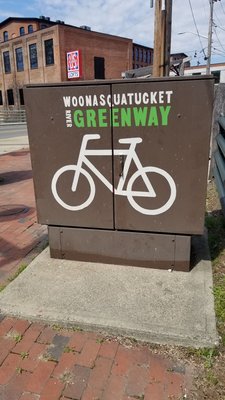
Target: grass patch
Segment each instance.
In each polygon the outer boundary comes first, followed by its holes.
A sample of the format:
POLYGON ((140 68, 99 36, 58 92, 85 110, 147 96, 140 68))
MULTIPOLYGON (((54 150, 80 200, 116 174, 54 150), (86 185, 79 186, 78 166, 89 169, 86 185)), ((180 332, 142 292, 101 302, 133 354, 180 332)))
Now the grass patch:
POLYGON ((223 251, 225 248, 225 219, 222 213, 210 213, 206 215, 205 220, 205 224, 208 230, 208 240, 211 258, 213 262, 213 264, 221 262, 220 261, 220 256, 223 251))
POLYGON ((0 292, 4 290, 6 286, 7 285, 0 285, 0 292))

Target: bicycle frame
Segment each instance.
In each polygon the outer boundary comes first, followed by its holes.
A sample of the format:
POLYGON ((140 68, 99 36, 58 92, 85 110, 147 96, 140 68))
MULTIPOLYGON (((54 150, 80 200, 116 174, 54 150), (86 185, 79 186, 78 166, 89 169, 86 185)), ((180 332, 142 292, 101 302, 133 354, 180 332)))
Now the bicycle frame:
POLYGON ((119 140, 119 143, 130 144, 130 147, 127 149, 119 149, 111 150, 107 149, 103 150, 87 150, 87 144, 89 140, 93 140, 100 139, 100 134, 88 134, 83 136, 83 140, 81 146, 77 164, 77 169, 74 175, 72 186, 72 191, 75 192, 77 187, 82 166, 84 163, 89 168, 110 191, 113 192, 113 186, 105 177, 94 165, 86 156, 127 156, 124 164, 123 171, 119 180, 117 188, 115 190, 115 194, 125 196, 127 196, 128 191, 124 187, 129 170, 132 159, 136 165, 138 170, 142 171, 141 175, 148 191, 132 191, 132 195, 135 195, 143 197, 155 197, 156 194, 146 174, 143 170, 143 167, 135 150, 138 143, 142 142, 142 139, 138 137, 134 138, 122 139, 119 140))

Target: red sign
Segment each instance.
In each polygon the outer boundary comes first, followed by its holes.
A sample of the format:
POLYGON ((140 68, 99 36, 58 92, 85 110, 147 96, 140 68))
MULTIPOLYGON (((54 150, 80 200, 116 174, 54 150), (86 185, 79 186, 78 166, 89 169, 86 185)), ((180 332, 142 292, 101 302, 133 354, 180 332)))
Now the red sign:
POLYGON ((80 50, 76 50, 76 51, 67 52, 67 71, 68 79, 76 78, 80 78, 81 76, 81 54, 80 50))

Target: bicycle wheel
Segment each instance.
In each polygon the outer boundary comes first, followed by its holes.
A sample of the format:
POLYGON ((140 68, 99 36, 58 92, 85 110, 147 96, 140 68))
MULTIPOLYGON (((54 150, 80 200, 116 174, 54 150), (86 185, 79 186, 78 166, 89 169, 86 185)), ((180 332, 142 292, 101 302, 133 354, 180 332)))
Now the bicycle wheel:
MULTIPOLYGON (((172 177, 164 170, 160 168, 156 167, 145 167, 140 170, 136 171, 131 177, 128 183, 127 188, 127 196, 128 200, 133 208, 137 211, 143 214, 148 215, 157 215, 161 214, 165 212, 171 207, 174 202, 176 198, 176 186, 174 181, 172 177), (169 198, 165 204, 158 208, 154 209, 148 209, 143 207, 138 204, 134 197, 138 197, 138 195, 137 194, 133 195, 132 192, 133 185, 137 178, 139 178, 142 174, 153 173, 161 175, 167 182, 170 188, 170 193, 169 198)), ((157 197, 157 192, 156 195, 157 197)))
MULTIPOLYGON (((64 208, 71 211, 78 211, 83 209, 89 206, 93 200, 95 195, 95 186, 94 181, 90 174, 85 170, 82 168, 80 168, 80 174, 84 175, 88 181, 88 182, 90 186, 90 193, 88 196, 87 200, 80 204, 75 206, 67 204, 59 195, 57 189, 57 185, 58 181, 62 174, 66 173, 64 172, 72 171, 76 172, 78 166, 74 165, 66 165, 59 169, 54 175, 52 180, 51 187, 52 193, 56 201, 64 208)), ((71 183, 71 188, 72 186, 72 181, 71 183)))

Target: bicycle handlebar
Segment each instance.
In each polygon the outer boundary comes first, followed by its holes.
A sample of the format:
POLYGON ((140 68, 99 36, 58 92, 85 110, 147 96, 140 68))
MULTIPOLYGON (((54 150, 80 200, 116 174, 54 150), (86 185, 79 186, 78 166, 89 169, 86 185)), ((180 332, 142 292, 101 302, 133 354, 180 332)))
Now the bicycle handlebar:
POLYGON ((85 141, 100 139, 101 136, 98 134, 87 134, 83 137, 83 141, 85 138, 85 141))
POLYGON ((129 144, 132 143, 141 143, 143 141, 142 138, 138 137, 134 138, 136 137, 132 138, 125 138, 119 139, 119 143, 129 144))

